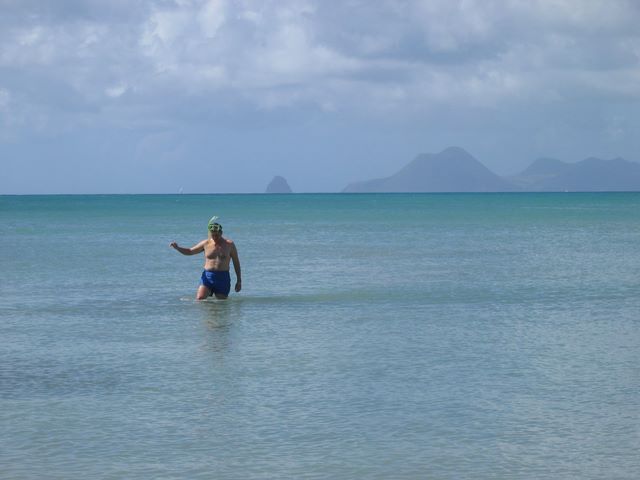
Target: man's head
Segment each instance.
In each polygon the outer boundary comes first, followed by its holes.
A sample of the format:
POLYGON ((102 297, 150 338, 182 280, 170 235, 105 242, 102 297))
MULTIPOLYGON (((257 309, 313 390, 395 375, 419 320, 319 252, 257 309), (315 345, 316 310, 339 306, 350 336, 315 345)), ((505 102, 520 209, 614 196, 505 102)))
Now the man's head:
POLYGON ((214 216, 210 220, 208 224, 208 231, 212 234, 217 234, 222 235, 222 226, 218 223, 216 221, 218 217, 214 216))

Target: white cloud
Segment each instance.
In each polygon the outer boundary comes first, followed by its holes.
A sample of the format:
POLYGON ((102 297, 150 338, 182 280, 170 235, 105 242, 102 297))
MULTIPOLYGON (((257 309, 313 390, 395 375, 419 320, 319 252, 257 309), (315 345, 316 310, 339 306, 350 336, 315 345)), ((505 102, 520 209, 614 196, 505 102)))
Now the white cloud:
POLYGON ((275 86, 295 82, 313 82, 319 80, 328 75, 349 73, 357 70, 359 62, 354 59, 348 58, 313 40, 306 29, 294 24, 286 24, 272 34, 268 44, 262 49, 254 50, 248 60, 252 62, 250 71, 259 71, 265 86, 275 86))
POLYGON ((208 38, 211 38, 215 37, 218 31, 225 22, 226 10, 226 2, 223 0, 209 0, 203 5, 198 14, 198 20, 204 36, 208 38))
POLYGON ((121 96, 127 91, 128 87, 127 85, 123 84, 118 84, 113 86, 106 89, 105 91, 106 95, 112 98, 117 98, 121 96))
POLYGON ((141 40, 141 44, 149 49, 151 54, 165 47, 170 47, 186 32, 190 32, 189 28, 192 18, 191 12, 172 9, 170 10, 162 10, 154 12, 146 22, 143 29, 143 34, 141 40))
POLYGON ((73 108, 117 115, 121 107, 129 118, 138 105, 141 123, 146 115, 153 124, 168 105, 210 102, 214 109, 222 98, 227 105, 239 101, 243 108, 272 109, 302 107, 326 111, 415 112, 449 104, 450 109, 463 109, 469 106, 495 108, 517 101, 563 102, 582 89, 593 97, 614 95, 638 99, 638 60, 640 56, 640 34, 635 27, 640 19, 640 7, 632 1, 539 0, 535 1, 430 0, 363 2, 322 2, 291 0, 183 0, 163 3, 150 0, 139 3, 129 16, 126 3, 115 3, 114 13, 97 4, 90 4, 105 16, 85 14, 67 18, 69 11, 60 4, 49 4, 47 14, 19 11, 0 27, 0 67, 7 69, 24 103, 33 102, 26 111, 47 115, 65 107, 56 91, 65 90, 73 108), (120 97, 127 92, 127 104, 103 106, 100 102, 120 97), (41 89, 52 89, 50 96, 35 90, 35 83, 41 89), (37 105, 49 102, 56 107, 42 108, 37 105))
POLYGON ((250 8, 243 8, 238 14, 238 18, 253 24, 257 26, 261 24, 263 20, 263 16, 258 10, 254 10, 250 8))
POLYGON ((424 0, 416 2, 415 8, 416 19, 426 39, 427 47, 437 52, 452 52, 472 43, 484 41, 495 29, 494 25, 496 14, 495 3, 490 1, 480 2, 460 0, 452 1, 436 1, 424 0))
POLYGON ((25 29, 18 32, 16 36, 16 42, 19 46, 24 47, 29 47, 35 45, 39 43, 42 37, 43 29, 42 27, 36 26, 37 27, 29 28, 25 29))

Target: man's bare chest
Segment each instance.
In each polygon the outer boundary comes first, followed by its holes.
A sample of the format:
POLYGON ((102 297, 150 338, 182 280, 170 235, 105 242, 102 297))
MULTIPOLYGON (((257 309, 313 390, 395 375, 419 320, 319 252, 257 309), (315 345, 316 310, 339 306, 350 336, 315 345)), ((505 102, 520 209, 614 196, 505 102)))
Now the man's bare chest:
POLYGON ((205 255, 207 259, 215 260, 224 260, 229 257, 230 249, 229 245, 223 244, 216 244, 210 243, 205 246, 205 255))

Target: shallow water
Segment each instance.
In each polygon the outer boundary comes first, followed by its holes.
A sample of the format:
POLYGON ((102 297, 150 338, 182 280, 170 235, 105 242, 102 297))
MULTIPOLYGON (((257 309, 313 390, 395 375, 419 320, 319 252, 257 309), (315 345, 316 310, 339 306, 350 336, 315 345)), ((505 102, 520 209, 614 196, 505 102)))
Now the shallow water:
POLYGON ((356 195, 64 196, 0 197, 1 270, 0 311, 0 464, 5 478, 555 478, 638 478, 640 472, 639 318, 640 304, 640 194, 424 194, 416 195, 356 195), (172 240, 190 246, 206 236, 206 221, 215 213, 238 246, 243 272, 243 291, 226 301, 193 301, 203 259, 181 256, 167 246, 172 240))

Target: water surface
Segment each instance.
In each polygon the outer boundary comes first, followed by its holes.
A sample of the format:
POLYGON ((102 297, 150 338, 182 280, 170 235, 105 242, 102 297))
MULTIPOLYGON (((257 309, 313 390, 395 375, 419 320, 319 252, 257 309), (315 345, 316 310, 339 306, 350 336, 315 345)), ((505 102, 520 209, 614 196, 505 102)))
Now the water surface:
POLYGON ((413 479, 418 478, 638 478, 640 437, 640 324, 640 193, 590 194, 479 194, 48 196, 0 197, 0 339, 0 464, 5 478, 319 478, 413 479), (226 301, 194 302, 203 258, 182 256, 167 246, 174 240, 189 247, 206 236, 206 221, 215 213, 238 248, 243 270, 243 291, 226 301))

